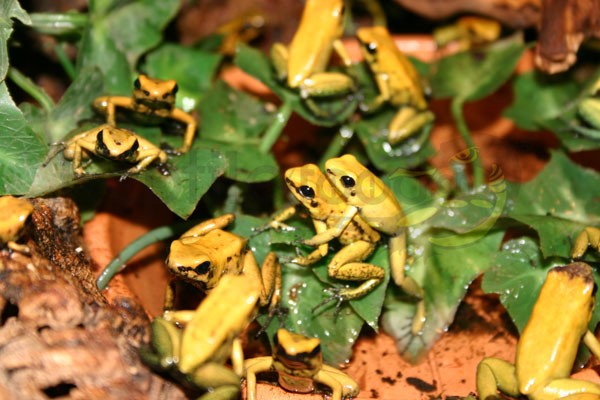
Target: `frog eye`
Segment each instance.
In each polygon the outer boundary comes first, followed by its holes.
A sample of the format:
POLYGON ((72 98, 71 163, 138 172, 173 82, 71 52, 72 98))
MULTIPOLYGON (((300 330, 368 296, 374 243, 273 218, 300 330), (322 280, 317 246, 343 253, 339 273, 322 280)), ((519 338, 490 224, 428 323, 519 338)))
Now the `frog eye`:
POLYGON ((352 177, 348 176, 342 176, 340 179, 340 180, 342 184, 345 188, 350 188, 354 187, 356 183, 355 181, 352 177))
POLYGON ((204 275, 210 270, 211 266, 211 262, 209 261, 205 261, 203 262, 194 268, 194 272, 198 275, 204 275))
POLYGON ((139 78, 135 78, 137 79, 134 82, 134 88, 138 90, 141 89, 141 84, 139 78))
POLYGON ((374 42, 369 42, 371 43, 367 43, 365 47, 368 53, 372 55, 373 55, 376 53, 377 49, 377 44, 374 42))
POLYGON ((305 198, 309 199, 313 199, 315 197, 315 193, 313 189, 309 186, 305 185, 301 186, 297 189, 297 190, 299 194, 305 198))

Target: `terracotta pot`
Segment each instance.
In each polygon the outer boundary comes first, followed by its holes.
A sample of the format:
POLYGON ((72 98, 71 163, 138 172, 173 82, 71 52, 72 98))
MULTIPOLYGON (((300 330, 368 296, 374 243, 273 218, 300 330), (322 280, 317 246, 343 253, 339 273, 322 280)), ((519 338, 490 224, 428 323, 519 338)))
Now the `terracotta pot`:
MULTIPOLYGON (((353 358, 345 371, 359 382, 362 389, 358 399, 415 399, 451 396, 465 396, 475 391, 475 373, 477 365, 483 357, 492 356, 510 361, 514 360, 516 337, 506 314, 495 296, 483 295, 475 282, 459 311, 456 321, 421 362, 412 366, 399 356, 392 338, 382 333, 363 334, 356 344, 353 358)), ((467 121, 487 169, 494 163, 500 163, 508 180, 529 180, 543 167, 545 160, 535 151, 525 153, 520 148, 525 144, 530 148, 546 148, 555 142, 549 134, 530 132, 526 135, 501 115, 501 111, 513 101, 510 87, 506 86, 484 100, 466 106, 467 121)), ((125 185, 114 185, 109 192, 105 205, 84 228, 86 245, 100 272, 114 255, 133 240, 154 227, 169 223, 173 218, 165 206, 144 187, 128 179, 125 185)), ((161 313, 162 299, 166 278, 164 263, 164 246, 155 245, 139 254, 130 262, 127 271, 113 279, 105 293, 109 299, 125 295, 138 297, 150 315, 161 313)), ((449 175, 448 160, 464 147, 451 119, 448 101, 434 101, 431 105, 437 117, 431 140, 438 154, 432 160, 433 165, 449 175)), ((436 57, 435 47, 429 37, 398 38, 397 43, 402 50, 428 62, 436 57)), ((263 96, 269 96, 269 92, 264 85, 235 68, 228 68, 222 76, 232 86, 263 96)), ((321 399, 322 395, 301 395, 288 393, 275 386, 259 384, 258 399, 321 399)), ((517 72, 528 70, 532 67, 531 53, 527 52, 520 63, 517 72)), ((595 372, 587 370, 581 378, 600 382, 595 372)), ((348 42, 348 48, 355 56, 359 53, 356 43, 348 42)), ((286 127, 286 134, 292 133, 295 127, 286 127)))

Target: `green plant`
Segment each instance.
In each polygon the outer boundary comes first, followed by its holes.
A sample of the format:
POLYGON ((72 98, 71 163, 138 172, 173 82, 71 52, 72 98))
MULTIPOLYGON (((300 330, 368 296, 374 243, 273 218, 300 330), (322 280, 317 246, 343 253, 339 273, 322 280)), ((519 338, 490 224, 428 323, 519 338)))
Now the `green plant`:
MULTIPOLYGON (((47 160, 55 144, 99 123, 91 107, 92 100, 103 94, 128 95, 138 71, 159 78, 177 79, 180 88, 176 105, 199 115, 200 132, 190 152, 169 158, 172 174, 168 177, 151 168, 130 177, 145 184, 181 219, 190 218, 201 202, 216 213, 238 212, 234 233, 248 237, 260 263, 269 250, 283 257, 295 255, 298 239, 310 238, 314 233, 307 220, 294 219, 295 232, 255 232, 279 206, 268 209, 261 216, 243 215, 237 201, 251 193, 257 182, 272 182, 273 190, 265 193, 276 206, 282 203, 280 172, 271 149, 293 112, 314 125, 339 129, 328 139, 329 147, 310 161, 322 161, 348 150, 378 171, 400 201, 409 217, 409 272, 424 288, 428 315, 423 335, 415 338, 405 335, 416 306, 389 283, 389 272, 383 282, 365 297, 345 303, 336 319, 331 308, 315 314, 312 309, 326 298, 324 290, 341 284, 326 275, 327 257, 310 268, 284 264, 284 306, 291 310, 284 322, 287 329, 322 339, 325 360, 335 365, 351 358, 353 344, 365 323, 377 332, 380 325, 397 339, 398 347, 411 361, 421 357, 451 322, 469 284, 482 273, 484 290, 504 293, 501 298, 518 328, 522 327, 549 266, 569 261, 570 241, 586 225, 600 225, 599 172, 580 167, 567 157, 567 151, 598 150, 600 140, 572 129, 574 124, 583 125, 575 111, 578 100, 586 96, 595 76, 570 72, 554 79, 532 72, 513 77, 514 67, 527 46, 518 34, 483 48, 446 57, 429 64, 413 60, 418 70, 431 82, 433 99, 450 98, 451 112, 466 148, 475 149, 463 112, 466 103, 483 99, 507 84, 515 90, 515 101, 504 113, 526 130, 549 129, 562 143, 540 175, 529 183, 504 182, 501 167, 486 174, 479 155, 453 161, 455 176, 451 182, 427 164, 434 152, 427 129, 390 150, 382 133, 395 111, 388 108, 367 117, 357 112, 358 98, 326 100, 320 105, 344 111, 325 121, 314 116, 303 104, 298 94, 289 90, 274 78, 269 59, 260 51, 245 45, 239 46, 234 63, 264 83, 280 98, 279 106, 231 88, 217 77, 224 56, 212 50, 169 42, 162 32, 180 8, 180 1, 90 1, 87 14, 28 14, 14 1, 3 1, 2 48, 0 55, 0 113, 4 116, 0 133, 0 187, 3 194, 39 196, 66 190, 82 202, 81 185, 97 184, 122 174, 111 161, 94 160, 85 178, 75 179, 70 164, 59 154, 47 160), (10 64, 7 50, 15 20, 58 38, 57 55, 72 82, 58 103, 10 64), (5 76, 38 102, 16 105, 6 83, 5 76), (226 187, 229 197, 220 204, 208 191, 214 184, 226 187), (62 40, 75 45, 78 55, 74 64, 62 53, 62 40), (520 237, 504 243, 504 236, 515 229, 532 228, 520 237), (433 179, 436 191, 423 183, 433 179), (57 20, 63 21, 62 28, 52 28, 57 20)), ((177 146, 181 138, 160 129, 126 122, 119 123, 154 142, 177 146)), ((351 67, 359 83, 361 96, 371 96, 377 89, 365 65, 359 61, 351 67)), ((380 245, 368 261, 389 271, 387 247, 380 245)), ((182 228, 173 227, 151 232, 144 243, 171 238, 182 228)), ((275 320, 265 328, 271 337, 279 322, 275 320)), ((597 263, 600 258, 591 251, 586 260, 597 263)), ((193 218, 212 217, 197 211, 193 218)), ((267 317, 261 314, 259 321, 266 323, 267 317)))

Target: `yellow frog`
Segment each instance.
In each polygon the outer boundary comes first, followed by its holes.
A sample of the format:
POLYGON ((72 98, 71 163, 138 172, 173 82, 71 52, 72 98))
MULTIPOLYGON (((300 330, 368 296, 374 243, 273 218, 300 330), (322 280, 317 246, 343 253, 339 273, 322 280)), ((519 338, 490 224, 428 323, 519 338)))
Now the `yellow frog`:
MULTIPOLYGON (((373 290, 383 280, 385 273, 384 269, 378 266, 363 262, 373 251, 380 238, 379 234, 368 225, 359 215, 347 219, 343 212, 347 207, 346 203, 315 164, 308 164, 301 167, 288 169, 285 173, 285 181, 289 189, 296 198, 309 212, 317 234, 314 238, 302 241, 309 246, 319 246, 306 257, 299 256, 289 261, 301 265, 310 265, 316 262, 328 253, 328 242, 336 237, 344 247, 337 252, 328 265, 328 275, 333 278, 356 281, 364 281, 356 288, 334 290, 334 295, 331 300, 338 300, 337 307, 339 307, 342 301, 361 297, 373 290), (344 227, 336 235, 324 236, 321 234, 340 224, 344 219, 344 227)), ((292 206, 280 213, 270 225, 275 228, 282 227, 282 223, 296 213, 296 207, 292 206)))
POLYGON ((374 229, 389 235, 389 246, 391 274, 394 282, 408 294, 420 299, 417 306, 417 312, 413 321, 412 332, 416 336, 421 330, 425 320, 425 309, 423 288, 410 276, 405 275, 406 251, 407 221, 401 206, 391 190, 385 183, 366 168, 352 155, 347 154, 341 157, 330 159, 325 163, 327 177, 344 200, 345 204, 341 212, 343 216, 339 221, 320 234, 324 238, 337 235, 346 228, 347 223, 358 216, 374 229))
POLYGON ((292 333, 284 329, 279 329, 275 335, 272 356, 257 357, 245 361, 247 392, 247 400, 256 400, 256 373, 271 371, 277 372, 279 379, 279 385, 286 390, 296 393, 309 393, 315 390, 315 382, 320 383, 332 389, 331 400, 340 400, 344 398, 357 396, 360 391, 358 384, 349 376, 343 372, 323 363, 319 338, 310 338, 303 335, 292 333))
POLYGON ((368 113, 375 112, 386 103, 399 108, 396 114, 388 125, 388 142, 393 145, 407 138, 416 133, 435 119, 432 112, 428 110, 428 104, 425 98, 421 79, 413 65, 403 53, 398 49, 386 28, 380 26, 360 28, 356 33, 359 40, 364 58, 374 77, 380 94, 369 103, 361 103, 361 111, 368 113))
POLYGON ((216 33, 223 36, 219 51, 223 54, 230 56, 236 55, 235 54, 238 43, 249 43, 258 37, 263 33, 266 23, 266 19, 264 14, 260 12, 247 12, 234 18, 217 29, 216 33))
POLYGON ((344 0, 307 0, 299 26, 289 46, 277 43, 272 46, 271 53, 272 62, 278 79, 286 81, 288 87, 299 90, 301 96, 310 110, 320 117, 328 117, 329 113, 322 110, 310 99, 313 97, 322 97, 342 95, 355 91, 355 81, 349 76, 342 73, 326 71, 334 50, 347 68, 353 63, 340 39, 343 33, 344 7, 344 0))
POLYGON ((25 245, 19 244, 16 242, 22 235, 29 217, 33 211, 33 205, 27 199, 10 196, 2 196, 0 199, 0 245, 5 246, 11 250, 27 254, 29 253, 29 248, 25 245))
POLYGON ((455 44, 458 51, 467 51, 474 47, 493 42, 499 38, 501 33, 501 27, 500 23, 492 19, 476 16, 463 16, 453 24, 436 28, 433 32, 434 41, 440 49, 451 44, 455 44))
POLYGON ((153 79, 140 74, 134 82, 134 88, 132 97, 118 96, 104 96, 96 98, 93 103, 94 110, 106 115, 108 124, 116 127, 116 113, 118 108, 132 112, 133 117, 140 122, 153 125, 162 123, 169 118, 186 124, 183 145, 177 151, 185 154, 192 146, 197 126, 195 119, 189 114, 175 106, 175 98, 178 88, 176 81, 153 79))
POLYGON ((81 162, 93 155, 112 160, 130 163, 137 163, 134 167, 130 168, 122 178, 130 174, 135 174, 141 172, 149 165, 157 160, 164 165, 167 161, 166 153, 147 140, 129 130, 118 128, 108 124, 104 124, 79 134, 70 139, 65 145, 63 154, 66 159, 73 161, 73 168, 77 177, 86 174, 81 162))
POLYGON ((578 116, 587 124, 584 126, 572 124, 570 125, 575 131, 592 139, 600 139, 600 78, 597 78, 596 80, 587 91, 587 95, 581 100, 577 106, 577 110, 578 116))
MULTIPOLYGON (((248 283, 260 288, 260 305, 269 307, 271 314, 277 310, 281 297, 281 286, 282 282, 281 269, 274 252, 270 252, 265 259, 260 269, 253 253, 247 246, 247 240, 235 234, 222 230, 234 221, 235 214, 226 214, 221 216, 205 221, 193 227, 171 243, 169 254, 167 260, 167 266, 176 278, 183 279, 206 291, 212 290, 224 276, 233 275, 242 275, 248 283)), ((173 287, 169 284, 165 299, 165 309, 170 310, 173 305, 173 287)))
POLYGON ((562 267, 555 267, 549 271, 529 319, 518 342, 515 365, 496 358, 485 358, 479 365, 477 371, 477 388, 480 399, 498 398, 498 389, 509 396, 518 397, 523 395, 533 400, 576 399, 583 398, 600 398, 600 386, 593 383, 569 378, 577 353, 579 345, 582 340, 596 357, 600 357, 600 343, 588 328, 595 302, 595 285, 591 267, 584 263, 578 262, 562 267))
POLYGON ((254 317, 260 289, 241 276, 226 275, 222 279, 195 311, 178 311, 165 313, 163 317, 156 317, 152 323, 152 348, 141 348, 140 354, 145 362, 157 370, 168 372, 181 381, 208 392, 198 398, 205 400, 211 399, 230 400, 238 399, 244 367, 244 357, 239 336, 254 317), (230 358, 233 368, 229 369, 225 364, 230 358), (178 328, 183 325, 183 329, 178 328))
POLYGON ((573 259, 577 259, 582 258, 589 246, 591 247, 600 252, 600 229, 595 227, 586 227, 577 237, 574 244, 572 248, 571 256, 573 259))

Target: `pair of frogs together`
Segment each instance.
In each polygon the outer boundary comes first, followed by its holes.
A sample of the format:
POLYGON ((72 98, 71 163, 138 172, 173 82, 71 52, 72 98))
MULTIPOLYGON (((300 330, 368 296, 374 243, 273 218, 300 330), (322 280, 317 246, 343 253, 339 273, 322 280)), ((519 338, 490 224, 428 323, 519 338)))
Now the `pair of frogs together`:
MULTIPOLYGON (((315 100, 320 98, 345 95, 352 96, 357 90, 355 79, 349 74, 327 70, 333 51, 337 54, 347 69, 353 64, 341 40, 344 30, 344 0, 307 0, 299 26, 289 46, 278 43, 271 48, 271 59, 278 78, 286 83, 289 88, 298 90, 307 107, 318 117, 329 118, 329 113, 319 107, 315 100)), ((388 125, 388 142, 393 145, 411 136, 433 121, 434 117, 428 106, 424 93, 424 87, 420 77, 413 65, 404 54, 400 52, 386 28, 379 26, 358 28, 357 35, 364 58, 374 77, 379 93, 372 101, 360 105, 361 110, 366 113, 371 113, 380 109, 383 105, 388 104, 399 109, 388 125)))
POLYGON ((168 120, 176 120, 186 125, 182 146, 173 152, 177 154, 186 153, 192 146, 197 126, 195 119, 189 114, 182 110, 175 107, 175 98, 178 88, 176 81, 153 79, 141 74, 134 82, 134 89, 131 97, 117 96, 103 96, 96 99, 93 104, 93 109, 107 117, 107 123, 78 134, 65 143, 63 154, 67 160, 72 160, 74 172, 78 177, 85 174, 83 161, 93 155, 108 159, 136 165, 128 169, 124 177, 141 172, 154 162, 158 160, 160 166, 165 166, 167 162, 167 153, 153 143, 129 130, 116 127, 116 120, 117 109, 130 112, 132 117, 140 123, 154 125, 161 124, 168 120))

